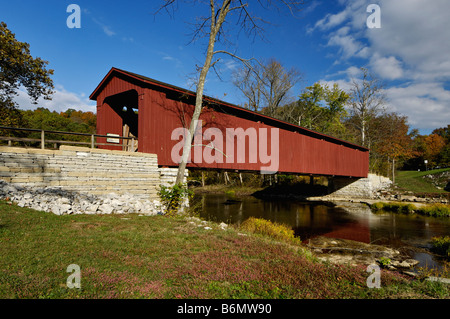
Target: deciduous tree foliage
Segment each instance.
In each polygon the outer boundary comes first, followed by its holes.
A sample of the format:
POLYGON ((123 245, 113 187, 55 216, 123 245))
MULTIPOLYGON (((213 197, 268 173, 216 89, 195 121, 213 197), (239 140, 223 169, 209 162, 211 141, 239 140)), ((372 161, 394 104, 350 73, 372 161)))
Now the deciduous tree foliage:
POLYGON ((331 135, 339 138, 343 138, 347 136, 344 120, 347 115, 345 106, 350 96, 335 83, 331 88, 328 85, 318 82, 306 88, 300 95, 297 101, 277 108, 276 112, 273 116, 282 120, 322 133, 331 135))
POLYGON ((53 70, 47 70, 47 62, 38 57, 33 58, 30 52, 30 47, 28 43, 18 41, 15 36, 7 27, 6 23, 0 21, 0 124, 7 126, 16 126, 20 124, 20 114, 15 110, 17 106, 13 99, 21 85, 26 89, 33 103, 36 103, 39 97, 46 99, 50 99, 54 88, 52 79, 49 77, 53 74, 53 70))
POLYGON ((435 129, 430 135, 421 135, 416 132, 413 141, 413 157, 404 164, 404 169, 415 170, 420 169, 440 167, 442 168, 446 167, 450 167, 450 138, 449 134, 450 130, 450 126, 435 129), (425 159, 428 163, 426 166, 424 162, 425 159))
POLYGON ((88 112, 77 111, 73 109, 68 109, 67 111, 59 113, 55 111, 51 111, 46 108, 39 107, 38 109, 22 111, 24 121, 28 128, 57 131, 87 133, 95 133, 96 129, 96 117, 94 113, 88 112))
MULTIPOLYGON (((89 112, 77 111, 73 109, 68 109, 67 111, 59 113, 55 111, 51 111, 46 108, 39 107, 34 110, 24 110, 16 109, 15 112, 20 113, 21 123, 20 127, 51 131, 74 132, 91 134, 96 132, 96 114, 89 112)), ((49 133, 45 135, 47 139, 70 141, 77 141, 90 142, 90 137, 71 135, 66 135, 53 133, 49 133)), ((40 132, 8 131, 6 132, 12 136, 40 139, 40 132)), ((33 143, 26 144, 32 146, 33 143)), ((18 145, 23 145, 19 143, 18 145)))

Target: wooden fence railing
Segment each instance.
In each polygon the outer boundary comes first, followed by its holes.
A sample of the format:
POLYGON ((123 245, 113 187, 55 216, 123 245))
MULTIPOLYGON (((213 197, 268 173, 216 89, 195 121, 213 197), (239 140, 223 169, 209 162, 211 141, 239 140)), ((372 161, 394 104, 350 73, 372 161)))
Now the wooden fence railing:
POLYGON ((25 128, 19 128, 0 126, 0 131, 2 130, 24 132, 40 132, 40 138, 36 138, 12 136, 0 136, 0 141, 8 141, 8 146, 12 146, 12 142, 25 142, 40 143, 40 148, 45 150, 45 144, 53 144, 55 149, 58 144, 62 144, 85 145, 91 148, 101 145, 118 146, 122 146, 123 150, 134 152, 136 151, 137 139, 134 137, 129 137, 114 135, 104 135, 72 132, 56 131, 25 128), (70 135, 75 136, 81 136, 90 137, 90 142, 64 140, 50 139, 46 139, 46 134, 70 135), (96 140, 97 137, 110 139, 115 141, 107 143, 97 143, 96 140), (122 143, 116 141, 117 140, 122 140, 122 143))

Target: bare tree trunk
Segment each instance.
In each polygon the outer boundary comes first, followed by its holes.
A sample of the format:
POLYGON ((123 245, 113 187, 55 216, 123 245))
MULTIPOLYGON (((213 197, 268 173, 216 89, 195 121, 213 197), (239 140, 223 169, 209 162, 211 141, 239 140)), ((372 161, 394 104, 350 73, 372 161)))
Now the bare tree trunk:
POLYGON ((363 118, 362 122, 361 133, 361 140, 362 146, 365 146, 365 132, 366 128, 365 125, 365 121, 363 118))
POLYGON ((228 175, 228 173, 226 170, 224 173, 224 177, 225 185, 228 185, 226 184, 231 183, 230 179, 228 175))
POLYGON ((395 160, 393 157, 392 162, 392 182, 395 183, 395 160))
POLYGON ((228 12, 231 1, 224 1, 222 7, 219 11, 220 13, 216 20, 216 16, 214 2, 210 3, 211 11, 211 22, 208 46, 205 61, 200 73, 197 83, 196 94, 196 101, 193 115, 190 124, 189 131, 189 135, 185 140, 185 144, 183 148, 183 152, 180 164, 179 165, 177 176, 175 184, 181 184, 183 183, 186 166, 191 150, 192 143, 202 109, 203 93, 207 75, 211 65, 214 54, 214 46, 216 41, 216 37, 228 12))
POLYGON ((387 164, 388 162, 387 169, 387 175, 385 176, 389 177, 390 173, 389 174, 390 170, 390 159, 388 156, 387 164))

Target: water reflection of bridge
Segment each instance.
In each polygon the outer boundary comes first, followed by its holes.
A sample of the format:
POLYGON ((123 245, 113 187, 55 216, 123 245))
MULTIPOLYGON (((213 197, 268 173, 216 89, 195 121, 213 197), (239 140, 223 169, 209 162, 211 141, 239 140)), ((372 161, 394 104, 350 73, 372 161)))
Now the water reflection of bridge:
POLYGON ((250 197, 235 199, 230 198, 225 195, 215 195, 209 194, 204 196, 198 195, 195 199, 200 201, 203 208, 201 215, 203 218, 215 220, 228 223, 239 224, 250 216, 267 219, 271 221, 288 225, 292 227, 298 236, 303 240, 317 236, 323 236, 335 238, 348 239, 368 243, 371 241, 370 229, 371 223, 374 219, 370 210, 366 205, 343 207, 335 206, 331 204, 323 203, 296 202, 291 200, 280 200, 272 199, 267 201, 250 197))

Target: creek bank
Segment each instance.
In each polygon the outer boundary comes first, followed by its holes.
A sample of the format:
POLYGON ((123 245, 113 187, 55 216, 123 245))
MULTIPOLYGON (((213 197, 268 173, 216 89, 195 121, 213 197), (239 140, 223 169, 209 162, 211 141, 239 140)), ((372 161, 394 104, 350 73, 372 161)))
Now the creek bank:
POLYGON ((316 257, 320 260, 338 264, 349 264, 354 266, 363 264, 364 265, 379 264, 385 266, 391 270, 398 270, 409 269, 417 265, 419 261, 412 259, 398 250, 380 245, 370 244, 345 239, 331 238, 321 236, 309 239, 306 244, 308 248, 312 250, 316 257))
MULTIPOLYGON (((213 195, 211 200, 205 200, 204 205, 213 211, 218 211, 219 218, 230 218, 235 213, 233 204, 241 202, 240 208, 247 212, 242 218, 246 218, 254 212, 256 215, 271 220, 271 215, 260 214, 259 209, 265 209, 277 211, 288 209, 289 205, 283 206, 283 201, 298 202, 298 205, 312 205, 327 206, 336 211, 332 220, 339 220, 341 211, 343 217, 356 220, 373 218, 378 219, 369 206, 380 199, 357 198, 335 199, 328 197, 312 197, 296 195, 294 189, 286 187, 273 187, 258 192, 250 197, 256 200, 250 200, 245 196, 231 196, 223 190, 227 189, 217 187, 211 194, 222 194, 217 201, 213 195), (257 203, 266 201, 275 205, 267 206, 257 203), (222 209, 214 205, 223 205, 225 214, 222 214, 222 209), (270 189, 278 191, 270 193, 270 189)), ((402 241, 398 238, 381 240, 375 235, 375 243, 379 246, 361 248, 355 245, 364 245, 363 243, 348 241, 340 241, 340 245, 336 246, 332 249, 316 250, 319 259, 335 262, 365 265, 374 264, 379 264, 384 267, 400 270, 415 268, 416 270, 420 267, 430 267, 438 269, 442 266, 440 259, 429 250, 427 239, 421 238, 421 242, 402 241), (398 249, 396 253, 388 247, 394 247, 398 249), (431 265, 427 263, 430 259, 431 265), (380 250, 382 246, 384 250, 380 250)), ((303 230, 298 230, 300 238, 302 233, 306 233, 304 240, 313 234, 322 235, 328 232, 303 230)), ((428 203, 413 203, 417 207, 429 205, 428 203)), ((357 241, 358 236, 343 236, 357 241)), ((338 237, 341 234, 333 233, 325 236, 338 237)), ((195 191, 196 194, 208 194, 203 188, 201 193, 195 191)), ((208 214, 204 214, 206 218, 210 218, 208 214)), ((289 224, 291 220, 287 219, 289 224)))

